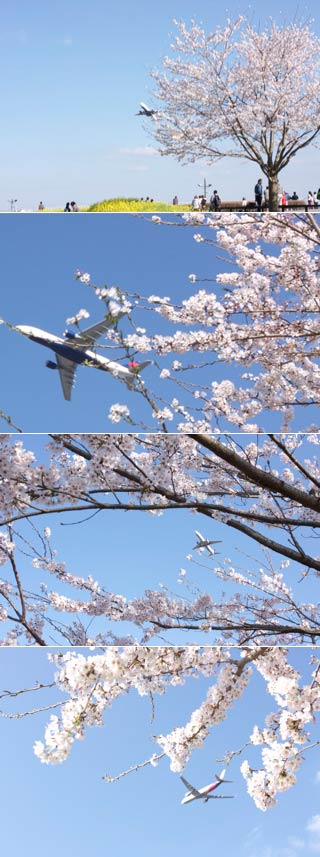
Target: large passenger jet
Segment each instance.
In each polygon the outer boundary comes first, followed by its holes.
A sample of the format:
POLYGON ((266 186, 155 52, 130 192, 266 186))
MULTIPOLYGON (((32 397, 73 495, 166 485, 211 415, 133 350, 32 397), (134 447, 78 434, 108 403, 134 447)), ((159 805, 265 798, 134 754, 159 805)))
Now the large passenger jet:
POLYGON ((54 351, 56 356, 56 362, 50 361, 45 362, 48 369, 58 370, 62 387, 64 398, 70 402, 77 366, 81 364, 97 368, 109 372, 113 375, 122 379, 131 389, 140 372, 153 362, 149 360, 139 363, 132 360, 127 367, 118 362, 110 360, 91 349, 97 339, 105 333, 107 329, 114 326, 116 320, 127 313, 123 312, 118 314, 116 319, 110 315, 95 325, 78 333, 66 332, 62 338, 32 326, 24 325, 18 325, 14 329, 30 339, 54 351))
POLYGON ((180 804, 186 804, 195 800, 202 800, 206 802, 210 799, 229 799, 235 796, 210 794, 214 791, 224 782, 232 782, 225 780, 225 776, 226 770, 223 770, 220 775, 216 775, 216 781, 204 787, 197 789, 194 787, 182 776, 179 777, 188 790, 182 800, 180 804))

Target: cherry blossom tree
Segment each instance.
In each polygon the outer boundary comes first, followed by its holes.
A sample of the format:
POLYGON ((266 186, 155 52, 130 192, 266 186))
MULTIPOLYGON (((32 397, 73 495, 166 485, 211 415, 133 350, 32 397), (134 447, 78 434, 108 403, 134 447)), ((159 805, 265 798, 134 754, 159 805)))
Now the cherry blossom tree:
MULTIPOLYGON (((318 426, 319 384, 319 252, 320 230, 317 218, 309 214, 299 216, 270 214, 265 216, 224 214, 212 217, 203 215, 176 218, 163 225, 159 216, 153 217, 150 229, 192 229, 190 237, 200 252, 203 246, 211 249, 220 273, 203 277, 191 272, 187 286, 194 291, 177 301, 165 295, 126 293, 113 286, 98 286, 91 281, 89 274, 78 272, 76 285, 82 296, 89 288, 96 296, 114 322, 102 344, 103 353, 120 364, 139 363, 141 355, 154 361, 142 375, 137 374, 131 390, 115 371, 116 383, 110 379, 110 389, 120 390, 120 397, 109 406, 109 420, 122 430, 199 431, 209 432, 216 429, 246 431, 304 429, 318 426)), ((84 310, 70 318, 78 330, 84 310)), ((13 417, 21 429, 26 430, 23 420, 13 417)))
POLYGON ((255 163, 268 180, 270 210, 278 210, 278 178, 280 173, 301 150, 317 139, 320 128, 319 84, 320 80, 320 41, 307 24, 292 23, 282 27, 271 21, 261 32, 242 15, 235 20, 227 20, 225 25, 208 34, 193 21, 188 29, 185 23, 174 21, 179 31, 172 44, 173 58, 165 57, 162 70, 154 72, 152 76, 157 83, 156 96, 160 103, 160 109, 152 129, 162 154, 176 156, 180 161, 191 162, 203 157, 208 164, 225 157, 245 159, 255 163))
POLYGON ((57 670, 53 680, 48 686, 60 694, 53 702, 23 711, 19 709, 17 697, 24 699, 27 694, 43 694, 45 685, 38 681, 34 687, 3 691, 0 695, 2 702, 9 703, 9 711, 2 712, 2 716, 19 718, 55 708, 45 731, 44 741, 37 740, 33 750, 41 762, 48 764, 62 763, 68 758, 74 741, 84 738, 89 727, 107 724, 108 711, 119 698, 135 692, 141 697, 149 697, 154 718, 157 697, 192 680, 205 677, 210 683, 205 696, 193 710, 186 722, 173 726, 169 733, 154 735, 155 751, 146 761, 134 762, 127 770, 112 776, 105 772, 104 780, 112 782, 147 765, 156 766, 165 758, 169 759, 171 772, 181 773, 194 752, 204 745, 209 736, 226 717, 232 717, 238 700, 247 694, 252 680, 258 674, 263 681, 272 706, 263 723, 255 723, 256 716, 253 709, 248 710, 247 724, 249 733, 243 747, 227 749, 222 761, 234 771, 239 766, 249 794, 259 810, 266 811, 275 805, 278 795, 294 785, 307 752, 320 746, 316 725, 320 704, 320 669, 319 648, 303 649, 303 674, 295 666, 296 650, 270 647, 245 648, 241 652, 234 648, 204 647, 110 647, 97 653, 83 653, 76 650, 48 655, 57 670))
MULTIPOLYGON (((3 630, 2 645, 15 645, 22 642, 44 645, 63 641, 73 645, 146 643, 151 639, 180 640, 192 643, 204 637, 206 642, 235 645, 316 642, 320 635, 317 583, 320 569, 316 538, 320 524, 320 465, 317 453, 320 434, 251 436, 246 435, 216 436, 197 433, 186 435, 53 435, 47 452, 34 456, 32 439, 16 441, 12 436, 2 436, 0 446, 0 561, 2 568, 0 614, 3 630), (170 567, 170 555, 166 557, 163 585, 150 589, 148 569, 145 574, 145 591, 129 598, 123 593, 110 591, 103 580, 97 580, 91 570, 71 568, 62 558, 64 529, 59 531, 59 556, 50 530, 57 518, 78 528, 86 521, 86 540, 91 517, 99 518, 106 541, 106 554, 112 538, 111 516, 124 514, 124 538, 127 513, 136 514, 138 528, 142 513, 158 517, 184 515, 186 554, 181 558, 184 566, 178 570, 179 595, 169 587, 165 569, 170 567), (200 526, 206 540, 219 539, 218 554, 194 543, 194 529, 200 526), (206 589, 200 587, 198 569, 206 573, 206 589), (98 627, 94 634, 93 618, 98 627), (121 622, 121 635, 116 633, 121 622)), ((132 570, 128 569, 128 582, 136 565, 143 563, 143 554, 132 558, 132 570)))

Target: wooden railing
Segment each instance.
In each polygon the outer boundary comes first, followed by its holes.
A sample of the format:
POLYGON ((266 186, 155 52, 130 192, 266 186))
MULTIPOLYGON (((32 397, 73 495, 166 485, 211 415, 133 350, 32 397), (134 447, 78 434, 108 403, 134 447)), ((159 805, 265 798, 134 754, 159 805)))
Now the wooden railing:
MULTIPOLYGON (((233 200, 229 201, 222 201, 220 206, 219 211, 244 212, 257 211, 257 207, 254 200, 247 200, 246 205, 242 205, 242 200, 233 200)), ((304 211, 313 210, 317 211, 318 206, 313 207, 309 207, 307 202, 301 198, 296 200, 289 200, 285 206, 279 205, 279 210, 283 212, 296 210, 300 210, 304 211)), ((264 201, 262 204, 262 211, 269 211, 268 206, 264 201)), ((208 202, 205 208, 201 207, 200 211, 210 211, 210 205, 208 202)))

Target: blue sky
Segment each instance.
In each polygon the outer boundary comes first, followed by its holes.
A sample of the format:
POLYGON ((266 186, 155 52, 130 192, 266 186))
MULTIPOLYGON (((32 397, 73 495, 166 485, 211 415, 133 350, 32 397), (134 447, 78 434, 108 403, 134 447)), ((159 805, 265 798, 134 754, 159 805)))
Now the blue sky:
MULTIPOLYGON (((266 16, 273 16, 278 23, 290 21, 297 8, 290 0, 284 0, 280 9, 276 0, 270 0, 267 8, 261 3, 253 5, 232 0, 224 7, 206 0, 162 0, 161 4, 151 4, 146 0, 124 0, 117 4, 100 0, 57 0, 53 5, 39 1, 13 0, 1 10, 0 61, 2 131, 0 145, 0 210, 9 210, 9 199, 18 198, 17 208, 35 209, 41 198, 48 207, 65 205, 66 200, 74 199, 83 204, 115 196, 147 196, 170 201, 176 192, 182 202, 190 201, 204 177, 219 189, 222 199, 250 196, 257 177, 256 167, 250 163, 227 160, 209 168, 203 162, 185 168, 171 158, 164 158, 152 153, 153 140, 136 115, 140 101, 152 99, 153 84, 150 75, 152 69, 160 66, 162 57, 169 52, 174 30, 172 18, 190 21, 193 17, 211 31, 228 17, 247 12, 257 24, 264 25, 266 16)), ((287 191, 295 189, 302 195, 318 186, 319 156, 315 149, 310 148, 295 159, 283 174, 283 183, 287 191)), ((298 6, 298 17, 304 19, 315 16, 314 30, 319 35, 316 1, 298 6)))
MULTIPOLYGON (((112 785, 100 779, 106 772, 113 775, 135 763, 149 757, 158 748, 149 737, 185 723, 194 708, 202 702, 211 680, 200 679, 155 698, 155 721, 150 724, 150 701, 131 694, 120 700, 107 714, 105 728, 89 730, 84 741, 75 743, 68 762, 53 767, 43 765, 34 757, 32 747, 35 740, 42 739, 48 713, 20 720, 0 720, 3 776, 0 783, 0 799, 3 816, 2 843, 3 853, 23 853, 25 857, 38 857, 45 847, 46 857, 67 857, 71 854, 83 857, 90 853, 97 857, 110 853, 144 857, 180 853, 188 857, 211 850, 215 853, 252 857, 292 857, 320 853, 320 838, 305 830, 311 818, 319 814, 319 751, 306 752, 296 787, 281 795, 277 807, 266 813, 258 811, 249 797, 236 760, 229 769, 232 785, 225 786, 224 793, 237 795, 234 801, 179 806, 184 790, 177 774, 170 773, 168 761, 162 761, 156 769, 145 769, 112 785)), ((227 749, 241 747, 255 724, 262 725, 266 713, 275 708, 273 701, 265 692, 264 682, 257 676, 225 722, 213 730, 203 749, 196 751, 186 769, 186 775, 197 787, 208 783, 221 768, 217 761, 227 749)), ((16 689, 52 680, 52 668, 47 661, 47 651, 2 650, 0 654, 0 688, 16 689)), ((310 652, 292 649, 290 653, 291 664, 305 672, 310 652)), ((37 697, 20 701, 19 711, 37 704, 37 697)), ((43 705, 53 701, 52 690, 41 697, 43 705)), ((1 709, 9 710, 1 700, 1 709)), ((314 727, 310 736, 317 737, 314 727)), ((259 756, 250 756, 256 763, 259 756)))
MULTIPOLYGON (((180 300, 191 293, 188 277, 196 262, 203 275, 212 270, 212 251, 206 248, 200 253, 189 229, 160 228, 148 221, 128 215, 109 215, 102 219, 95 215, 66 219, 55 217, 40 218, 36 215, 25 218, 1 216, 3 247, 2 268, 3 286, 0 301, 0 316, 13 324, 31 324, 62 336, 67 320, 81 307, 87 308, 92 316, 82 327, 90 326, 104 317, 105 308, 85 285, 73 280, 76 269, 89 272, 97 285, 117 285, 129 291, 144 294, 171 295, 172 299, 180 300)), ((54 356, 49 351, 2 326, 0 330, 0 354, 8 368, 2 383, 0 407, 25 431, 91 431, 114 430, 114 426, 107 418, 110 405, 116 401, 125 402, 141 417, 149 417, 150 409, 109 374, 82 367, 77 375, 71 403, 63 400, 59 378, 45 367, 46 360, 54 356)), ((154 384, 159 373, 151 367, 148 371, 148 383, 154 384)), ((138 322, 153 324, 149 316, 140 316, 138 322)), ((158 382, 158 390, 171 396, 171 391, 163 390, 163 382, 158 382)), ((116 430, 129 427, 120 423, 116 425, 116 430)), ((161 327, 159 316, 156 324, 161 327)))
MULTIPOLYGON (((95 215, 85 215, 67 219, 56 216, 39 218, 38 214, 25 218, 0 214, 2 239, 0 317, 14 325, 28 324, 61 336, 66 326, 66 320, 84 306, 90 313, 90 319, 80 326, 87 327, 104 317, 105 308, 88 288, 74 279, 76 269, 89 272, 96 285, 117 285, 131 293, 169 295, 173 301, 180 302, 191 295, 198 286, 191 285, 188 279, 189 273, 196 273, 198 278, 214 278, 218 271, 229 269, 212 247, 194 241, 195 227, 174 228, 156 225, 147 217, 111 214, 102 218, 95 215)), ((108 418, 110 405, 115 402, 128 405, 137 427, 143 421, 157 430, 157 423, 151 419, 150 408, 143 399, 107 373, 79 366, 71 402, 66 402, 63 397, 58 376, 46 368, 46 361, 53 358, 52 352, 2 325, 0 329, 0 361, 7 369, 2 374, 0 407, 24 431, 34 432, 53 431, 128 431, 128 423, 111 423, 108 418)), ((188 375, 194 384, 208 384, 213 380, 240 379, 232 366, 217 363, 188 375)), ((159 377, 159 369, 150 365, 144 375, 149 388, 170 402, 175 394, 188 405, 185 393, 159 377)), ((177 331, 177 327, 150 313, 139 312, 134 317, 138 325, 145 326, 149 332, 165 333, 177 331)), ((302 430, 312 423, 317 424, 318 408, 299 408, 297 412, 294 425, 295 430, 302 430)), ((208 355, 195 355, 193 360, 186 354, 159 358, 160 369, 170 365, 176 356, 185 364, 208 362, 208 355)), ((280 429, 281 417, 261 414, 259 424, 270 429, 280 429)), ((168 423, 168 429, 175 430, 175 421, 168 423)), ((208 237, 212 240, 212 232, 207 230, 208 237)), ((126 330, 125 319, 120 328, 126 330)), ((215 288, 210 282, 208 289, 215 288)))
MULTIPOLYGON (((246 575, 248 571, 255 571, 266 562, 266 553, 256 542, 216 521, 210 522, 201 515, 183 509, 156 516, 145 513, 108 510, 94 516, 90 513, 50 514, 32 521, 42 533, 45 526, 49 526, 52 533, 51 543, 58 562, 65 562, 67 572, 85 578, 90 575, 108 591, 123 595, 129 599, 142 596, 146 590, 161 591, 161 584, 178 597, 194 598, 199 592, 207 592, 220 604, 223 591, 230 597, 234 591, 239 591, 239 586, 225 583, 214 576, 212 569, 227 556, 238 571, 246 575), (196 528, 207 538, 221 540, 221 544, 217 545, 218 557, 212 560, 191 550, 197 541, 195 533, 196 528), (186 570, 186 586, 181 582, 180 569, 186 570), (192 553, 193 561, 186 559, 192 553)), ((46 583, 49 591, 56 591, 73 598, 87 600, 86 595, 60 582, 44 571, 34 568, 26 553, 26 542, 20 542, 17 532, 43 552, 30 522, 15 524, 15 542, 22 551, 18 559, 19 569, 23 585, 28 591, 39 592, 40 583, 46 583)), ((318 603, 317 579, 311 574, 301 583, 301 566, 291 562, 290 569, 284 571, 284 578, 292 588, 299 603, 318 603)), ((111 630, 118 636, 132 634, 139 641, 143 635, 141 629, 129 623, 107 623, 103 620, 83 617, 84 626, 88 628, 88 634, 93 637, 100 631, 106 633, 111 630)), ((218 636, 213 633, 205 636, 195 631, 172 631, 152 639, 155 644, 189 645, 193 643, 213 644, 218 636)), ((39 464, 47 461, 47 438, 43 436, 22 436, 25 448, 33 451, 39 464)), ((305 551, 316 556, 316 541, 309 531, 298 534, 305 551)), ((65 645, 63 638, 45 623, 44 632, 47 645, 65 645)), ((271 552, 267 555, 278 571, 283 557, 271 552)), ((312 456, 313 447, 306 443, 301 453, 302 459, 312 456)), ((55 612, 55 618, 71 624, 72 616, 55 612)), ((259 526, 259 530, 276 539, 276 534, 259 526)), ((279 534, 279 540, 287 545, 286 536, 279 534)), ((7 628, 2 625, 2 637, 7 628)), ((245 594, 246 590, 240 587, 240 593, 245 594)))

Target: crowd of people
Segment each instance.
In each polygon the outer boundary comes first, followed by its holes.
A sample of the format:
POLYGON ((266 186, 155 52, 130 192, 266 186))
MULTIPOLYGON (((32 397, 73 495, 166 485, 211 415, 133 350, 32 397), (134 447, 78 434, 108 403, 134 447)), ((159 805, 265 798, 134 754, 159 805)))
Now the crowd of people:
MULTIPOLYGON (((263 192, 262 179, 259 179, 254 189, 255 195, 255 199, 257 210, 262 210, 262 207, 268 207, 269 201, 269 197, 268 186, 263 192)), ((291 195, 284 190, 279 190, 278 201, 278 205, 284 210, 286 206, 288 206, 289 201, 298 201, 300 198, 295 190, 291 195)), ((320 187, 317 192, 308 191, 306 202, 309 208, 316 208, 320 206, 320 187)))
POLYGON ((208 210, 213 211, 219 211, 221 207, 221 199, 217 190, 214 191, 208 203, 206 198, 204 195, 200 196, 196 194, 193 199, 191 204, 194 211, 208 210))
MULTIPOLYGON (((70 201, 72 202, 67 202, 64 209, 64 212, 75 212, 75 213, 80 211, 79 207, 75 201, 70 201)), ((42 200, 39 203, 38 207, 38 211, 41 212, 45 211, 45 205, 42 200)))
MULTIPOLYGON (((195 195, 191 203, 193 211, 217 211, 221 210, 221 198, 217 190, 214 191, 209 201, 203 196, 195 195)), ((254 199, 256 210, 261 211, 269 207, 269 191, 267 186, 264 190, 261 177, 257 182, 254 188, 254 199)), ((284 210, 289 201, 299 201, 300 198, 295 190, 291 195, 283 190, 279 190, 278 201, 279 208, 284 210)), ((307 197, 306 203, 309 208, 315 208, 320 207, 320 187, 316 192, 309 191, 307 197)), ((246 209, 250 201, 248 201, 246 197, 242 197, 241 203, 242 209, 246 209)), ((176 195, 173 200, 173 204, 178 204, 178 198, 176 195)))
POLYGON ((307 202, 309 208, 318 207, 320 206, 320 189, 319 187, 318 191, 313 191, 315 192, 309 191, 308 194, 307 202))
MULTIPOLYGON (((195 194, 192 200, 191 206, 193 211, 221 211, 221 198, 216 188, 208 201, 204 195, 195 194)), ((257 182, 254 188, 254 199, 256 210, 261 211, 269 208, 269 195, 268 186, 264 190, 261 177, 257 182)), ((284 210, 289 201, 298 201, 300 198, 295 190, 290 196, 285 190, 279 190, 278 203, 280 209, 284 210)), ((320 187, 317 192, 308 191, 306 204, 310 209, 320 207, 320 187)), ((79 207, 75 201, 66 202, 64 212, 79 212, 79 207)), ((246 209, 249 203, 246 197, 242 197, 241 203, 242 209, 246 209)), ((172 204, 175 206, 179 205, 179 200, 177 195, 173 197, 172 204)), ((45 211, 45 206, 42 200, 38 206, 38 211, 45 211)), ((139 200, 153 203, 154 199, 147 197, 144 199, 142 196, 139 200)))
POLYGON ((67 202, 64 209, 64 212, 79 212, 79 208, 76 202, 74 201, 69 202, 71 203, 67 202))

